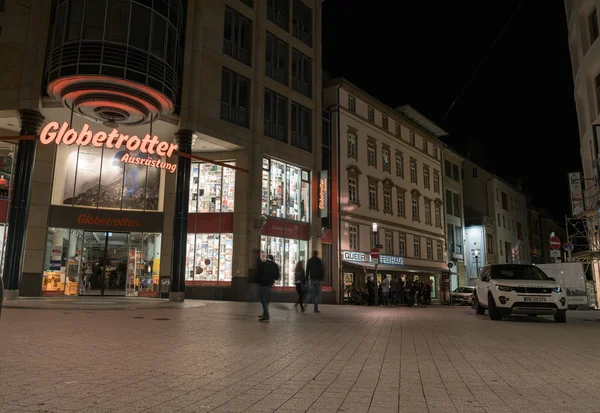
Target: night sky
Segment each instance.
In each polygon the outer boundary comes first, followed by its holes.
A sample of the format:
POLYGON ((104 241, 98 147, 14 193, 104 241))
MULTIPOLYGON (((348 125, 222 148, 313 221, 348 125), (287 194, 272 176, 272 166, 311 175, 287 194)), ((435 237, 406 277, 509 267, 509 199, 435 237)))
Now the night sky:
POLYGON ((512 183, 522 180, 524 191, 538 208, 542 208, 562 223, 570 211, 567 173, 581 170, 577 121, 573 96, 573 85, 567 35, 567 27, 563 2, 556 0, 525 0, 465 91, 444 120, 444 115, 522 0, 485 1, 477 0, 371 0, 362 7, 351 7, 349 0, 326 0, 323 4, 323 57, 325 70, 333 77, 344 77, 391 107, 409 103, 451 134, 444 141, 464 155, 470 152, 471 159, 512 183))

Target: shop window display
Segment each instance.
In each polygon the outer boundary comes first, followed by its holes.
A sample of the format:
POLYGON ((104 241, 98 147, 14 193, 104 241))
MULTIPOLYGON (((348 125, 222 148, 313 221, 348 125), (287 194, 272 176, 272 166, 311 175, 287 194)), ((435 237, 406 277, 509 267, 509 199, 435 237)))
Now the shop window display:
POLYGON ((273 217, 289 219, 299 221, 308 222, 309 218, 310 204, 310 175, 308 171, 276 160, 264 158, 263 161, 262 184, 262 213, 273 217))
POLYGON ((229 233, 222 233, 204 234, 200 233, 198 234, 188 234, 187 247, 186 282, 231 282, 232 276, 233 238, 233 234, 229 233))
POLYGON ((298 261, 303 261, 305 267, 308 257, 308 242, 303 240, 288 239, 280 237, 275 237, 261 236, 261 249, 262 259, 266 260, 269 255, 273 255, 275 262, 279 265, 281 273, 281 278, 277 281, 275 285, 281 287, 288 287, 295 286, 294 269, 298 261))
MULTIPOLYGON (((235 171, 234 169, 208 163, 193 163, 191 171, 189 207, 188 209, 189 213, 217 213, 221 212, 226 213, 234 211, 235 180, 235 171)), ((236 163, 227 163, 233 167, 236 163)))

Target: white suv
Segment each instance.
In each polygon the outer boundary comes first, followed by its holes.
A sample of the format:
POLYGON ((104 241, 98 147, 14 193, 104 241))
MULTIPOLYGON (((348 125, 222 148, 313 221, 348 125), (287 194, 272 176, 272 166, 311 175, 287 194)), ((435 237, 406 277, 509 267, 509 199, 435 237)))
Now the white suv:
POLYGON ((491 320, 501 320, 504 315, 517 314, 523 314, 531 316, 544 315, 553 315, 556 323, 566 323, 567 301, 566 294, 553 278, 548 277, 542 270, 533 265, 499 264, 484 267, 477 281, 472 305, 477 314, 484 314, 487 309, 491 320))

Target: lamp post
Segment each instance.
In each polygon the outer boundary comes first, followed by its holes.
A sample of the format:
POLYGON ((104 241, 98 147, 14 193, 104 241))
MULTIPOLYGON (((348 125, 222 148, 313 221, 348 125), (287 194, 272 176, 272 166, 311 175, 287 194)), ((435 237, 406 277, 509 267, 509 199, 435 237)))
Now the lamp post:
POLYGON ((476 269, 476 275, 478 278, 479 272, 479 258, 480 250, 478 249, 474 249, 473 252, 475 261, 476 269))
MULTIPOLYGON (((376 259, 374 269, 374 279, 375 301, 374 305, 378 307, 378 286, 377 271, 379 259, 376 259)), ((372 224, 373 248, 377 248, 378 234, 378 224, 374 221, 372 224)))

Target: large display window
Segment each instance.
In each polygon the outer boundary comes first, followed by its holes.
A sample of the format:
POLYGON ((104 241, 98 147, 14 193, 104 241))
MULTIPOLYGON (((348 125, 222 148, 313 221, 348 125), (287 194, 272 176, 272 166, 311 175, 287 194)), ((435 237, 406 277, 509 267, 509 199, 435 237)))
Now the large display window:
POLYGON ((213 282, 218 283, 230 283, 232 279, 233 237, 233 233, 200 233, 196 234, 188 234, 187 245, 186 284, 213 282))
MULTIPOLYGON (((226 213, 234 211, 235 179, 235 171, 234 169, 208 163, 193 163, 191 170, 189 204, 188 213, 226 213)), ((235 166, 235 163, 230 162, 229 165, 235 166)))
POLYGON ((303 261, 303 266, 306 267, 308 256, 308 241, 269 236, 261 236, 261 249, 262 259, 266 260, 269 255, 273 255, 275 262, 279 265, 281 273, 281 278, 277 281, 275 285, 281 287, 291 287, 295 286, 295 281, 294 270, 296 265, 299 261, 303 261))
POLYGON ((288 219, 298 221, 308 222, 310 214, 310 172, 295 166, 275 160, 267 158, 263 158, 262 183, 262 213, 269 216, 288 219))
MULTIPOLYGON (((57 149, 52 202, 55 205, 64 205, 114 209, 158 211, 162 210, 162 189, 165 171, 151 167, 124 163, 119 160, 128 152, 122 149, 117 150, 104 147, 100 147, 72 145, 59 145, 57 149)), ((162 159, 158 156, 135 152, 130 155, 140 158, 162 159)))

